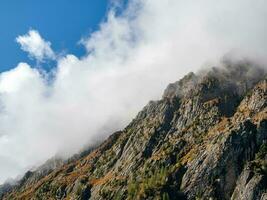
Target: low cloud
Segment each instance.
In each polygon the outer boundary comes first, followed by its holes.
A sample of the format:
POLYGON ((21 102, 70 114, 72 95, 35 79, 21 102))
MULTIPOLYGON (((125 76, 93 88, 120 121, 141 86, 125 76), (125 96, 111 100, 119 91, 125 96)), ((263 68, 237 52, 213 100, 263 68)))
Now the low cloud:
MULTIPOLYGON (((203 65, 215 65, 227 52, 237 59, 249 58, 265 63, 266 59, 267 42, 266 33, 267 2, 263 0, 256 1, 248 0, 225 1, 221 2, 210 0, 203 1, 183 0, 130 0, 128 8, 118 16, 115 9, 111 9, 105 22, 101 24, 100 29, 81 41, 87 50, 87 54, 81 58, 69 54, 56 59, 57 64, 49 76, 45 75, 41 72, 25 63, 21 63, 13 69, 0 74, 0 156, 1 160, 0 171, 0 182, 11 176, 15 176, 55 155, 68 156, 76 152, 84 146, 93 144, 115 131, 124 127, 150 99, 159 99, 166 85, 180 78, 186 73, 197 70, 203 65), (4 173, 8 168, 12 169, 10 174, 4 173)), ((30 56, 40 61, 56 58, 50 43, 42 39, 37 31, 30 30, 28 34, 16 38, 23 50, 28 52, 30 56)))
POLYGON ((27 34, 19 36, 16 38, 16 42, 20 44, 22 50, 28 53, 31 58, 35 58, 37 61, 42 62, 46 59, 55 59, 55 54, 51 48, 51 44, 49 41, 45 41, 40 35, 38 31, 34 30, 29 30, 29 32, 27 34))

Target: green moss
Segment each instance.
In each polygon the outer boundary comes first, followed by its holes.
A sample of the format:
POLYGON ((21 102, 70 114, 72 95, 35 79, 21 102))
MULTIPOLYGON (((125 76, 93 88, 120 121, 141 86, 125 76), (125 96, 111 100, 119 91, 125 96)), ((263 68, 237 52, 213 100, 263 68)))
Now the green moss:
POLYGON ((170 198, 168 193, 164 192, 162 196, 162 200, 169 200, 170 198))
POLYGON ((134 179, 128 184, 128 191, 127 189, 129 199, 140 199, 145 198, 149 196, 155 196, 155 191, 160 191, 161 188, 166 184, 168 175, 169 175, 170 171, 170 167, 165 167, 163 166, 159 168, 153 169, 149 169, 147 165, 144 169, 145 174, 144 172, 141 176, 141 179, 137 181, 138 180, 134 179))

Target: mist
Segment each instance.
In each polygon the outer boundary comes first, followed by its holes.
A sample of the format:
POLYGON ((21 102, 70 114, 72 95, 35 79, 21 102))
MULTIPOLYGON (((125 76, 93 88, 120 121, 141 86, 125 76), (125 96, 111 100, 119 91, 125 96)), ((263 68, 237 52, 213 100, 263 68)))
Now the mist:
POLYGON ((263 0, 250 0, 222 1, 202 0, 198 1, 188 0, 130 0, 126 9, 118 14, 117 7, 111 7, 104 21, 99 25, 99 30, 78 41, 88 51, 82 58, 71 54, 64 55, 53 51, 49 38, 44 39, 37 30, 32 29, 27 33, 23 33, 15 39, 23 51, 28 52, 30 57, 36 60, 39 65, 49 59, 56 60, 56 64, 51 72, 47 73, 39 66, 31 66, 23 61, 12 69, 0 74, 0 183, 10 177, 14 178, 27 170, 44 162, 55 155, 66 158, 77 152, 83 147, 92 145, 102 140, 115 131, 121 129, 129 123, 148 101, 160 98, 168 83, 176 81, 190 71, 196 71, 205 66, 217 65, 223 56, 227 54, 234 60, 250 59, 265 65, 267 48, 267 2, 263 0))

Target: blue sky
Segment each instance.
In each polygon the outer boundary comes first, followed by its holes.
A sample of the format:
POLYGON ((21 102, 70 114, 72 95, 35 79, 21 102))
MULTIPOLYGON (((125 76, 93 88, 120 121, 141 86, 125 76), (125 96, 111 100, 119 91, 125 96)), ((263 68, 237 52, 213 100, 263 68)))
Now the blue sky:
POLYGON ((266 65, 267 40, 266 36, 267 0, 229 0, 221 1, 207 0, 203 1, 187 0, 129 0, 129 4, 124 12, 124 8, 118 10, 123 14, 114 16, 109 2, 120 2, 125 0, 0 0, 0 72, 7 71, 0 74, 0 183, 10 177, 21 175, 27 170, 44 162, 55 155, 66 157, 78 152, 84 146, 93 145, 117 130, 122 130, 149 101, 160 99, 165 88, 170 83, 176 81, 191 71, 198 72, 201 66, 217 66, 224 55, 231 55, 235 59, 250 58, 266 65), (46 70, 54 66, 57 70, 46 74, 41 70, 35 70, 36 59, 46 70), (90 54, 85 56, 85 48, 77 43, 83 38, 89 36, 92 32, 96 33, 83 42, 90 54), (35 60, 29 59, 28 55, 33 56, 35 60), (47 77, 53 77, 49 83, 47 77))
POLYGON ((84 47, 77 44, 81 37, 87 36, 92 32, 98 29, 99 23, 104 20, 110 4, 110 0, 31 0, 0 0, 0 24, 1 28, 0 33, 0 50, 1 54, 0 65, 0 72, 13 68, 20 62, 34 63, 34 61, 29 59, 26 52, 21 51, 19 44, 15 43, 15 38, 19 35, 26 34, 30 28, 38 30, 43 38, 51 42, 53 50, 57 52, 63 51, 80 56, 84 54, 84 47))

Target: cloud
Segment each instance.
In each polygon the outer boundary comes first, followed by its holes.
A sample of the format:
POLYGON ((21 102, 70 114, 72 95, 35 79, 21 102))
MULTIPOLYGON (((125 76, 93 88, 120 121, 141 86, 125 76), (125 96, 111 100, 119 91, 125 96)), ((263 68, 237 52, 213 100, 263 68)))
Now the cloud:
MULTIPOLYGON (((149 100, 159 99, 168 83, 173 82, 182 77, 186 73, 197 70, 204 64, 216 64, 225 54, 229 52, 237 58, 247 57, 266 63, 267 38, 265 37, 267 30, 266 21, 267 2, 263 0, 256 1, 250 0, 223 1, 203 0, 197 2, 192 0, 131 0, 127 8, 118 16, 115 9, 111 9, 105 22, 101 24, 100 29, 81 41, 87 50, 87 54, 80 58, 70 54, 57 58, 57 65, 51 73, 54 80, 49 80, 46 75, 25 63, 20 63, 16 68, 0 74, 0 154, 2 170, 12 169, 10 174, 0 173, 0 182, 11 176, 15 176, 55 155, 69 156, 88 144, 92 144, 106 137, 114 131, 123 128, 149 100)), ((49 43, 43 40, 36 31, 30 30, 26 36, 20 36, 22 47, 39 61, 55 57, 49 43)))
POLYGON ((19 36, 16 38, 16 42, 20 44, 23 51, 28 52, 30 57, 35 58, 37 61, 42 62, 46 59, 55 59, 55 54, 51 48, 51 44, 49 41, 45 41, 40 35, 38 31, 34 30, 28 30, 30 31, 26 34, 21 36, 19 36))

